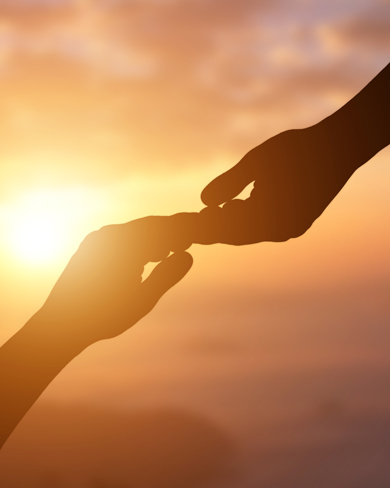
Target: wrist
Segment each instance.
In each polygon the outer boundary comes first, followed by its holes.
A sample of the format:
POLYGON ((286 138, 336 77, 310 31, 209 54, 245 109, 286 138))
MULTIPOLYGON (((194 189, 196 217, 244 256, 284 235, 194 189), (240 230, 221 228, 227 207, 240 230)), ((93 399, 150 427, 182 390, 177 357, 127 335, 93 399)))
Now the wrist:
POLYGON ((362 165, 390 143, 390 63, 365 87, 354 97, 336 112, 318 124, 326 134, 328 138, 340 153, 346 163, 353 171, 362 165))
POLYGON ((351 115, 340 110, 317 124, 333 160, 346 171, 350 176, 360 167, 375 155, 377 151, 374 150, 372 141, 368 140, 363 126, 356 123, 351 124, 351 115))
POLYGON ((51 313, 43 307, 25 324, 20 332, 26 337, 30 344, 33 344, 46 355, 50 355, 57 356, 59 360, 63 359, 70 360, 79 354, 91 344, 85 340, 86 339, 75 334, 73 328, 51 313))

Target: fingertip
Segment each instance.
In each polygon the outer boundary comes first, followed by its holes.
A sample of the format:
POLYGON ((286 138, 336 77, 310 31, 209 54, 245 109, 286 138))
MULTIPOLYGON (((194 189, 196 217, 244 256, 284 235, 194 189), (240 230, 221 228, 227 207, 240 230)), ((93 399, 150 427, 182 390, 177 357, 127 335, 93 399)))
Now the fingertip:
POLYGON ((174 253, 187 251, 192 245, 194 243, 191 241, 183 241, 181 242, 175 243, 171 245, 171 251, 174 253))
POLYGON ((193 259, 192 255, 187 252, 183 251, 179 251, 171 255, 162 261, 158 265, 155 269, 151 276, 157 279, 161 279, 165 284, 168 288, 172 286, 181 280, 188 272, 191 268, 193 264, 193 259))
POLYGON ((219 190, 219 186, 218 183, 219 177, 214 180, 205 187, 201 193, 201 201, 207 206, 218 206, 223 203, 227 201, 224 196, 219 190))
POLYGON ((193 258, 191 254, 185 251, 178 251, 173 254, 166 259, 170 261, 170 265, 175 267, 178 270, 184 272, 184 273, 183 277, 191 268, 193 264, 193 258))
POLYGON ((238 196, 248 185, 256 179, 259 160, 259 155, 257 150, 251 150, 234 166, 224 173, 220 175, 208 184, 201 193, 201 199, 204 204, 208 206, 215 205, 220 205, 238 196))
POLYGON ((184 278, 191 268, 193 263, 193 258, 188 252, 179 252, 170 256, 157 265, 149 277, 143 282, 142 287, 145 294, 150 298, 148 300, 152 307, 169 289, 173 287, 184 278))
POLYGON ((254 178, 239 170, 242 168, 237 166, 218 177, 205 187, 201 194, 201 198, 203 203, 208 206, 218 206, 236 197, 252 182, 254 178))

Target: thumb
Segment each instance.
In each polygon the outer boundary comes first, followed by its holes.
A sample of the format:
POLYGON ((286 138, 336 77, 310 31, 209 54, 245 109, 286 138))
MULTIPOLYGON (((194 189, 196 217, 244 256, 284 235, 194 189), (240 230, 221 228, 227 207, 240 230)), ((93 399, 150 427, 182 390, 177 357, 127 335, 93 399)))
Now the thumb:
POLYGON ((216 178, 204 188, 201 194, 201 200, 206 206, 219 205, 232 199, 241 193, 242 190, 256 178, 256 161, 252 150, 243 157, 236 165, 226 172, 216 178))
POLYGON ((151 274, 141 285, 142 293, 145 298, 145 302, 148 303, 148 308, 152 309, 163 295, 171 288, 179 282, 188 272, 192 266, 193 262, 192 256, 186 252, 179 252, 170 256, 157 265, 151 274))

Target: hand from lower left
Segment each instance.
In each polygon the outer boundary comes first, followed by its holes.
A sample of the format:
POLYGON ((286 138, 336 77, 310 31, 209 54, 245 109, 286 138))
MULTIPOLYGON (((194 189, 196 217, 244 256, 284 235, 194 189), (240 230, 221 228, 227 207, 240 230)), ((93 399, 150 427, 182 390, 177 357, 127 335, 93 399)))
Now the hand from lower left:
POLYGON ((169 232, 171 217, 148 217, 124 224, 107 226, 87 236, 61 275, 40 312, 51 333, 64 338, 64 341, 79 341, 86 345, 121 334, 152 310, 162 295, 183 278, 192 266, 192 258, 190 254, 180 251, 167 258, 171 250, 189 247, 177 245, 178 236, 169 232), (146 263, 161 261, 146 280, 142 281, 142 274, 146 263))

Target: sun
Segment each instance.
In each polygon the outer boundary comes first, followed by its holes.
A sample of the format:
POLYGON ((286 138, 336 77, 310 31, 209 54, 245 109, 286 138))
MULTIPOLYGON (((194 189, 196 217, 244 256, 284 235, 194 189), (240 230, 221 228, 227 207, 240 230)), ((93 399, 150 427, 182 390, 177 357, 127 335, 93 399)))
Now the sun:
POLYGON ((9 249, 14 257, 30 265, 49 265, 60 262, 67 256, 77 243, 87 232, 83 231, 85 222, 89 213, 87 207, 97 205, 92 193, 80 188, 62 188, 45 189, 36 189, 13 200, 3 212, 3 216, 6 220, 6 232, 9 249))
POLYGON ((54 213, 49 211, 40 211, 39 213, 29 212, 25 215, 20 216, 18 222, 15 222, 13 233, 13 246, 18 255, 28 261, 38 263, 53 261, 61 253, 64 237, 64 233, 54 213))

